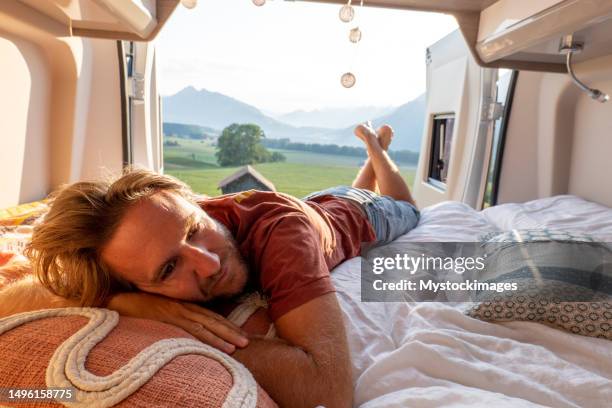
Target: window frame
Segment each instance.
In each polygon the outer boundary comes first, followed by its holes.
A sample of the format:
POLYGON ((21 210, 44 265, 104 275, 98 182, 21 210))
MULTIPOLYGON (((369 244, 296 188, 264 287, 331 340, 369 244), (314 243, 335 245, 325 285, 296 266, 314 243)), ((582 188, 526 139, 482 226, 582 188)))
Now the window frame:
MULTIPOLYGON (((489 161, 487 167, 486 177, 484 178, 485 188, 481 204, 481 208, 485 208, 494 206, 498 204, 498 199, 499 187, 501 176, 504 150, 507 134, 508 124, 510 119, 515 89, 519 74, 519 70, 512 70, 510 78, 502 115, 500 119, 500 123, 499 136, 497 142, 497 153, 495 157, 495 161, 492 166, 493 154, 489 154, 489 161), (487 202, 486 190, 488 181, 491 176, 491 188, 490 201, 487 202)), ((495 122, 493 124, 492 137, 495 131, 495 122)), ((495 147, 492 142, 491 147, 491 153, 495 147)))
POLYGON ((450 168, 450 159, 452 152, 455 133, 456 112, 445 112, 443 113, 436 113, 431 115, 431 127, 429 151, 429 157, 427 169, 427 183, 432 186, 445 192, 447 188, 447 183, 441 180, 444 169, 446 169, 446 178, 448 178, 448 172, 450 168), (444 156, 448 158, 446 163, 444 163, 444 168, 439 173, 440 179, 433 177, 432 167, 434 162, 435 146, 438 145, 438 154, 440 151, 440 147, 441 143, 439 143, 440 137, 439 126, 437 124, 438 121, 445 121, 444 144, 445 146, 447 141, 446 136, 447 132, 446 123, 448 119, 452 120, 452 129, 450 133, 450 138, 451 140, 448 153, 447 155, 444 146, 443 149, 444 156))
MULTIPOLYGON (((131 99, 129 95, 127 87, 128 81, 128 73, 127 54, 124 41, 118 39, 117 44, 118 62, 121 104, 122 128, 122 159, 124 168, 133 165, 133 145, 131 127, 131 99)), ((133 66, 133 58, 132 60, 132 68, 133 66)))

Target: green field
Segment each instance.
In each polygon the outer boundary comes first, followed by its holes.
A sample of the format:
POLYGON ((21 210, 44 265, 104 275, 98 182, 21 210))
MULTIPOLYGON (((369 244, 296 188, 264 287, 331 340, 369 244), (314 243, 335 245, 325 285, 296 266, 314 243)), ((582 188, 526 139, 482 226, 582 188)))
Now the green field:
MULTIPOLYGON (((309 193, 336 185, 350 185, 364 159, 360 158, 298 151, 277 150, 284 154, 287 158, 287 162, 258 164, 253 167, 276 185, 277 191, 283 192, 299 197, 305 196, 309 193)), ((164 153, 165 171, 189 184, 196 192, 211 195, 217 195, 221 193, 217 188, 219 181, 238 170, 241 167, 219 167, 216 163, 215 148, 210 142, 185 139, 167 138, 166 140, 176 141, 181 145, 177 147, 164 146, 164 153)), ((408 182, 412 185, 415 169, 407 166, 401 168, 401 172, 408 182)))

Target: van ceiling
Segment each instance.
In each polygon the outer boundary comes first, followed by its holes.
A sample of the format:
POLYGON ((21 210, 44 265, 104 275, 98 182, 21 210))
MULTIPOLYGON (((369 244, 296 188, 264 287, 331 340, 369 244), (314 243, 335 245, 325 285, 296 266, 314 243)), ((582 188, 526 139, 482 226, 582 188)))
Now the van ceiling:
POLYGON ((11 3, 20 3, 65 26, 69 35, 87 37, 117 39, 137 41, 149 41, 154 38, 177 7, 179 0, 43 0, 0 0, 0 10, 5 7, 11 7, 11 3))
MULTIPOLYGON (((496 2, 496 0, 366 0, 363 5, 378 7, 382 7, 425 11, 452 12, 473 12, 482 10, 496 2)), ((305 0, 312 2, 327 3, 346 4, 347 0, 305 0)), ((355 0, 355 4, 359 4, 359 0, 355 0)))

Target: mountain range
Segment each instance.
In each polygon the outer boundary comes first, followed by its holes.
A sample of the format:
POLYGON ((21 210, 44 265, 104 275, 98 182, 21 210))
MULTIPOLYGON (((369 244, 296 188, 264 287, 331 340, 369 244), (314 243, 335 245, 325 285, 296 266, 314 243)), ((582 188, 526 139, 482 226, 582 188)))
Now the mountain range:
POLYGON ((164 122, 202 126, 220 131, 231 123, 254 123, 260 126, 268 138, 288 138, 293 142, 329 144, 360 146, 361 142, 353 135, 353 123, 371 119, 375 127, 387 122, 394 128, 396 135, 391 149, 419 151, 425 113, 425 96, 421 96, 396 108, 382 107, 337 108, 312 111, 298 111, 273 117, 265 114, 258 108, 223 94, 202 89, 198 90, 191 86, 185 88, 174 95, 163 97, 163 114, 164 122))
POLYGON ((384 107, 368 106, 366 107, 340 108, 330 108, 308 111, 300 110, 282 114, 276 114, 269 115, 278 120, 296 127, 307 126, 330 128, 345 128, 368 119, 372 119, 392 113, 396 107, 384 107))

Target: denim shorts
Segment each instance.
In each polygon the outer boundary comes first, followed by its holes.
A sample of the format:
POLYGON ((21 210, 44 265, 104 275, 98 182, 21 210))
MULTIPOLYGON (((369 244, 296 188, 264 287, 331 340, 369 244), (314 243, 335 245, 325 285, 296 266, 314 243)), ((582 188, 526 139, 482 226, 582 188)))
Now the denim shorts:
POLYGON ((371 191, 347 186, 338 186, 310 194, 302 199, 309 200, 314 198, 328 195, 353 201, 360 205, 365 212, 375 232, 376 238, 376 243, 380 245, 388 243, 411 230, 417 225, 420 215, 416 207, 406 201, 396 200, 388 196, 381 196, 371 191))

